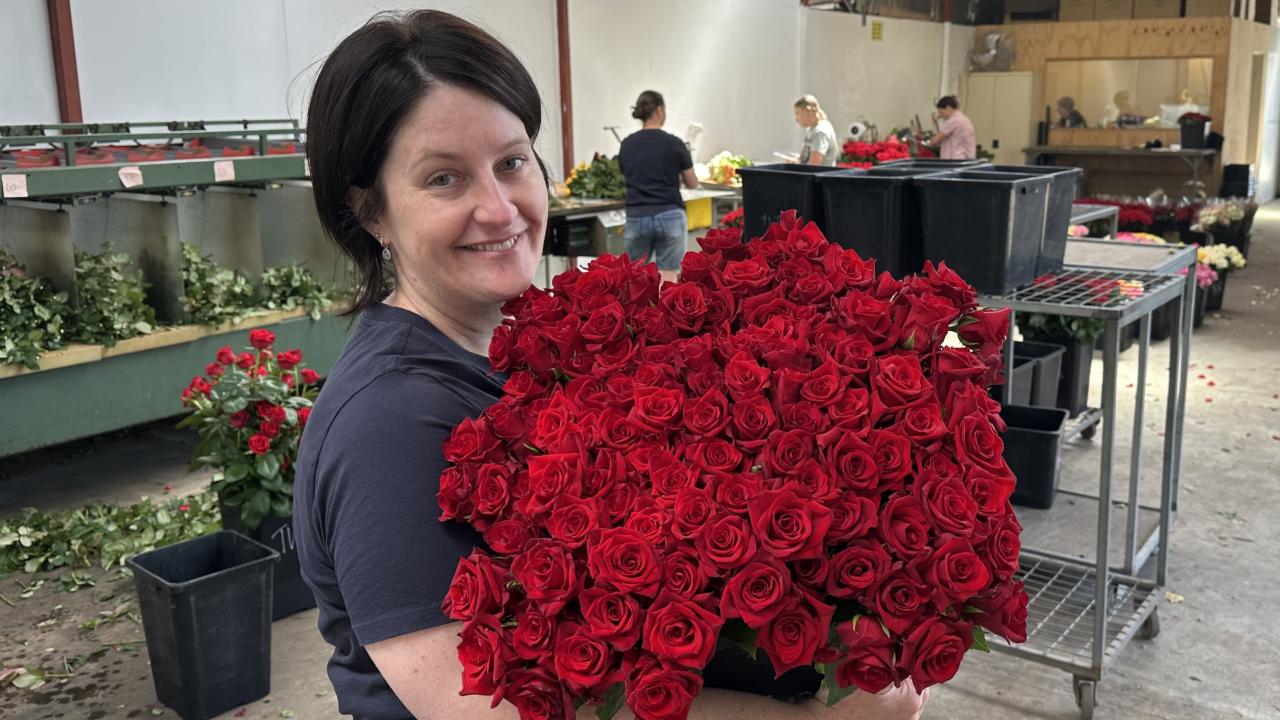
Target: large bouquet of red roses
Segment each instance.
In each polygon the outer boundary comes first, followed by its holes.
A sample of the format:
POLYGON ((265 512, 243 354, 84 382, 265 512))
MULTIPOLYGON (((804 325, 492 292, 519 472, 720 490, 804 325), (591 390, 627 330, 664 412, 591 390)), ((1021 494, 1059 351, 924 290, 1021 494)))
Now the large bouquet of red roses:
POLYGON ((891 137, 890 140, 871 143, 856 141, 846 141, 842 147, 842 152, 838 159, 837 165, 842 167, 859 168, 863 169, 891 161, 910 157, 908 145, 899 141, 896 137, 891 137))
POLYGON ((762 237, 746 245, 736 229, 713 229, 683 262, 681 282, 661 286, 655 268, 608 255, 556 278, 551 291, 532 289, 508 303, 489 352, 494 369, 511 372, 502 401, 457 427, 443 449, 452 466, 439 479, 443 520, 466 521, 481 532, 492 554, 477 550, 460 562, 444 605, 447 615, 464 623, 458 653, 463 669, 463 693, 510 700, 525 718, 570 718, 578 700, 600 705, 607 718, 625 701, 640 720, 685 718, 720 636, 764 652, 778 674, 815 663, 824 674, 830 703, 856 688, 873 693, 910 677, 918 690, 951 679, 968 649, 985 647, 984 627, 1014 641, 1025 640, 1026 597, 1017 581, 1020 526, 1008 501, 1015 481, 1002 457, 999 410, 986 388, 998 379, 1009 314, 976 309, 974 290, 943 265, 899 281, 874 271, 874 262, 827 242, 817 228, 789 212, 762 237), (964 346, 944 347, 949 330, 955 330, 964 346))

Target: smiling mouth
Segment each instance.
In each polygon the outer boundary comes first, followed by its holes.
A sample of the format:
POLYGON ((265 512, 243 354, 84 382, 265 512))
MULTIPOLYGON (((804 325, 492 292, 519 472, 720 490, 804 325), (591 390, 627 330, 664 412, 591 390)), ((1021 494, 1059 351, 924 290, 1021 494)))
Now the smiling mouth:
POLYGON ((475 252, 501 252, 512 249, 516 244, 520 236, 520 233, 503 241, 495 243, 473 245, 464 247, 462 249, 475 252))

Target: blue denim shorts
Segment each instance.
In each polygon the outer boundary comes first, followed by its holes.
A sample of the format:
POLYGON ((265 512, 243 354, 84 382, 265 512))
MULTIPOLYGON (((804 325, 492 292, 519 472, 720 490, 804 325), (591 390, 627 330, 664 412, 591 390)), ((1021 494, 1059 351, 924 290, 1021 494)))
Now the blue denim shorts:
POLYGON ((685 209, 671 209, 654 215, 641 217, 628 217, 624 230, 625 250, 631 259, 646 259, 651 262, 655 262, 660 270, 675 271, 680 269, 682 260, 687 250, 688 234, 688 221, 685 209))

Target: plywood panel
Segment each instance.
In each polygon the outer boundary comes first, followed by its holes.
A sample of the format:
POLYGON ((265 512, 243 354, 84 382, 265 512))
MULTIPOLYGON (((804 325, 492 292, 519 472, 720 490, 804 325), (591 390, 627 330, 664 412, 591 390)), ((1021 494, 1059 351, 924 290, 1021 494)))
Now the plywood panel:
POLYGON ((1050 132, 1049 144, 1053 145, 1095 147, 1119 147, 1123 148, 1136 147, 1157 139, 1166 145, 1179 142, 1180 131, 1176 129, 1121 129, 1081 128, 1053 128, 1050 132))

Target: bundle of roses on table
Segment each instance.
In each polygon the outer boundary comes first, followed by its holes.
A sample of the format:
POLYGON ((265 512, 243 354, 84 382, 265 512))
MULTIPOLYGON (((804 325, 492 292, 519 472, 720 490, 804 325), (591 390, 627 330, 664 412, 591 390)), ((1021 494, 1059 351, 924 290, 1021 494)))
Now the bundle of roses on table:
POLYGON ((766 654, 777 674, 813 664, 823 673, 829 704, 857 689, 873 693, 911 678, 917 691, 952 678, 970 648, 987 649, 983 627, 1017 643, 1025 640, 1027 599, 1016 574, 1021 528, 1008 501, 1016 482, 1002 456, 1001 419, 987 388, 999 380, 1009 312, 977 309, 975 290, 943 265, 897 281, 788 212, 760 238, 745 244, 737 229, 713 229, 684 260, 680 282, 661 285, 655 267, 607 255, 556 278, 550 291, 531 289, 507 304, 489 352, 494 370, 510 373, 501 402, 457 427, 443 448, 450 466, 440 478, 441 520, 471 523, 489 546, 461 560, 443 606, 448 616, 464 623, 458 653, 463 669, 463 692, 513 702, 524 718, 570 718, 583 701, 610 718, 625 702, 640 720, 685 718, 720 637, 766 654), (952 329, 964 346, 942 345, 952 329))
POLYGON ((840 167, 865 169, 895 160, 910 158, 909 145, 901 142, 894 136, 890 140, 871 143, 851 140, 844 143, 837 163, 840 167))

